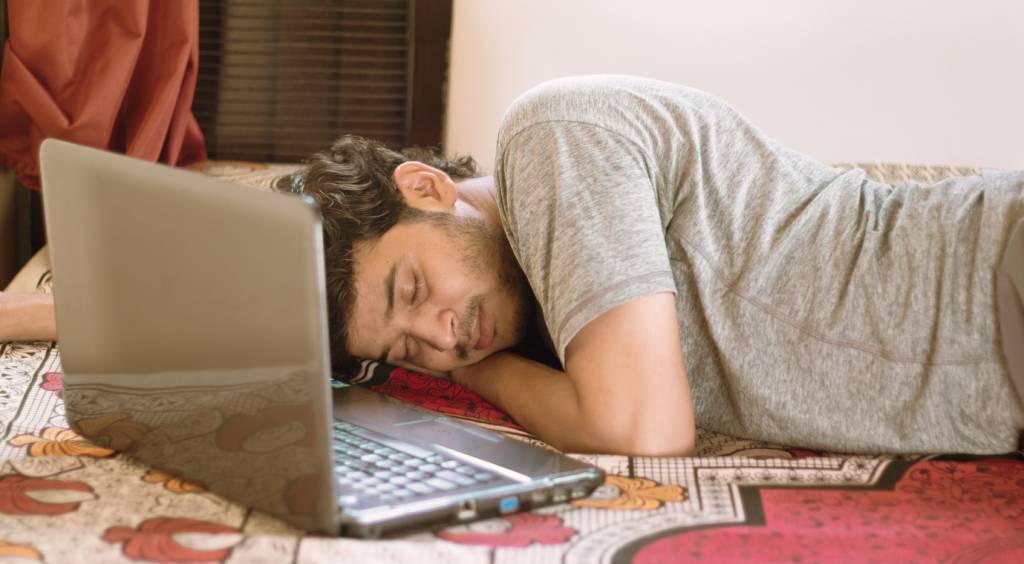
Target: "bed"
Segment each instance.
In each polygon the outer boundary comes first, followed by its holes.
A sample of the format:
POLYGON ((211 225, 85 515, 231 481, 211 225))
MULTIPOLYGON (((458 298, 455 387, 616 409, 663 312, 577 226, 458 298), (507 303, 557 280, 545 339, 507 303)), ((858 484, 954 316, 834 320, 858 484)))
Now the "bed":
MULTIPOLYGON (((574 454, 607 470, 607 481, 592 497, 539 510, 387 540, 368 541, 311 536, 207 492, 202 484, 142 466, 122 454, 140 434, 136 422, 110 415, 90 422, 90 433, 103 439, 89 443, 67 426, 63 411, 59 347, 51 342, 0 345, 0 560, 63 562, 176 561, 215 562, 443 561, 448 562, 650 562, 710 559, 717 561, 828 560, 1024 562, 1024 452, 982 457, 939 453, 915 455, 846 455, 750 441, 699 430, 697 456, 681 459, 574 454)), ((387 395, 499 431, 520 440, 543 444, 477 395, 445 379, 368 361, 349 380, 387 395)), ((207 161, 194 169, 268 190, 273 179, 292 170, 289 166, 207 161)), ((865 169, 871 177, 891 183, 984 173, 974 168, 847 164, 865 169)), ((19 274, 12 289, 50 291, 52 283, 43 254, 19 274)))

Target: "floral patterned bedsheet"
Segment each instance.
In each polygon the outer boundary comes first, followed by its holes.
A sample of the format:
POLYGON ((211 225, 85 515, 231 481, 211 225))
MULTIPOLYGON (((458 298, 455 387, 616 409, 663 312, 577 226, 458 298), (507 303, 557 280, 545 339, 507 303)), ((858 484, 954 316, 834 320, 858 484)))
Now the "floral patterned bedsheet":
MULTIPOLYGON (((237 505, 204 490, 203 485, 142 466, 116 451, 129 447, 140 434, 133 421, 111 417, 89 422, 88 434, 104 440, 90 443, 68 427, 62 411, 59 349, 51 343, 19 343, 0 347, 0 558, 45 562, 185 561, 206 562, 450 561, 455 562, 638 562, 708 558, 731 561, 796 560, 879 560, 1024 561, 1024 456, 1020 453, 989 457, 947 456, 844 456, 768 445, 701 432, 698 457, 666 458, 578 455, 608 471, 607 482, 591 498, 529 512, 392 539, 369 541, 309 536, 269 517, 237 505)), ((523 440, 536 441, 477 395, 443 379, 378 364, 361 375, 362 384, 388 395, 496 429, 523 440)))

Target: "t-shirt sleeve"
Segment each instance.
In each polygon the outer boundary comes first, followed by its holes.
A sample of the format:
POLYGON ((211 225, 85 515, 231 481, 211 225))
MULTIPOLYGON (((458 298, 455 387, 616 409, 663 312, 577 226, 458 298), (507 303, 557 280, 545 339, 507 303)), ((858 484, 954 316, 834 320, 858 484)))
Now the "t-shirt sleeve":
POLYGON ((541 308, 548 329, 563 367, 567 345, 584 326, 611 308, 649 294, 676 291, 670 267, 656 189, 650 171, 653 164, 640 146, 616 132, 588 123, 553 121, 531 125, 503 142, 495 169, 499 206, 507 235, 541 308))

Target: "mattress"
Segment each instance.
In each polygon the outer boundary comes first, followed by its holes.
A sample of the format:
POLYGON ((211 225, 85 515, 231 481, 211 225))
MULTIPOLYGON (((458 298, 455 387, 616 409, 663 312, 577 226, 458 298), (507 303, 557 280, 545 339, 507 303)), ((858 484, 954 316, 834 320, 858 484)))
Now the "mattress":
MULTIPOLYGON (((980 457, 941 453, 910 455, 852 455, 763 443, 698 430, 698 451, 694 457, 646 457, 571 455, 605 468, 608 480, 592 497, 543 509, 386 540, 357 540, 309 536, 278 521, 207 492, 203 484, 140 465, 121 453, 139 437, 138 425, 127 417, 110 416, 89 423, 100 440, 90 443, 68 427, 63 411, 60 354, 56 343, 37 342, 0 345, 0 556, 40 562, 111 562, 152 561, 227 562, 429 561, 462 562, 611 562, 710 559, 720 561, 809 560, 922 560, 1024 562, 1024 453, 980 457)), ((479 396, 445 379, 368 361, 349 380, 395 398, 502 432, 515 439, 543 444, 479 396)), ((202 172, 265 189, 295 166, 209 161, 193 167, 202 172)), ((865 169, 872 178, 893 183, 982 173, 968 167, 926 167, 892 164, 845 164, 865 169)), ((53 283, 44 264, 31 281, 38 291, 47 292, 53 283)))

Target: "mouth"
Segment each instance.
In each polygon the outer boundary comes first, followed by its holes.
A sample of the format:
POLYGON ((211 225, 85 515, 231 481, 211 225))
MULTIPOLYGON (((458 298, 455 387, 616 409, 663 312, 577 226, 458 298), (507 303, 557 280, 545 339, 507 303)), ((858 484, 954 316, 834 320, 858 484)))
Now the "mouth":
POLYGON ((486 316, 482 307, 478 307, 477 327, 479 335, 476 342, 473 346, 474 349, 479 350, 486 348, 491 345, 493 338, 493 327, 489 326, 488 324, 490 320, 486 316))

